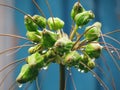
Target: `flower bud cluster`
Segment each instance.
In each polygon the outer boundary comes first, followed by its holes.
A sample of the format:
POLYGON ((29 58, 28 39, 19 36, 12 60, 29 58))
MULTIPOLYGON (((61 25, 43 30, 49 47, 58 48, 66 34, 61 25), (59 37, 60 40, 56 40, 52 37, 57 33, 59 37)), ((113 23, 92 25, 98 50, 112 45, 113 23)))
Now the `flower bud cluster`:
MULTIPOLYGON (((45 67, 47 67, 52 63, 62 64, 63 65, 67 67, 74 67, 82 71, 87 72, 95 68, 95 64, 94 60, 100 57, 101 52, 102 48, 98 41, 100 36, 101 28, 101 23, 99 22, 97 22, 90 26, 86 27, 86 28, 84 32, 84 39, 81 41, 73 40, 67 37, 69 36, 63 31, 60 30, 63 28, 64 24, 64 22, 60 19, 56 17, 51 17, 46 20, 47 19, 43 17, 38 15, 30 16, 31 15, 26 15, 25 18, 25 24, 27 31, 26 35, 28 39, 34 43, 35 43, 34 46, 33 46, 28 49, 29 55, 26 60, 26 64, 22 66, 22 67, 21 71, 16 80, 19 83, 24 83, 33 81, 37 77, 39 70, 40 70, 45 67), (38 29, 40 28, 41 30, 38 29)), ((76 2, 73 7, 71 12, 71 16, 77 26, 81 27, 85 25, 95 17, 93 13, 90 11, 86 11, 79 2, 76 2)), ((74 35, 77 31, 76 29, 75 31, 74 35)))

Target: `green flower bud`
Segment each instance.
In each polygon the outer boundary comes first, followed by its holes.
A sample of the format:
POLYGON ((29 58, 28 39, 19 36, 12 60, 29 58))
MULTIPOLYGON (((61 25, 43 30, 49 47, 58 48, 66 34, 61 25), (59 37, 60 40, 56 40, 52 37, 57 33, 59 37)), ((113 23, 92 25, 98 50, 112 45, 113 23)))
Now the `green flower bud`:
POLYGON ((88 26, 85 31, 87 32, 84 34, 85 39, 89 41, 95 41, 99 39, 101 30, 101 23, 99 22, 94 23, 92 26, 88 26))
POLYGON ((41 43, 44 48, 48 48, 53 46, 57 40, 58 36, 56 33, 46 30, 43 30, 42 35, 42 39, 41 43))
POLYGON ((80 55, 77 51, 72 51, 70 52, 66 54, 65 53, 65 57, 63 61, 63 64, 69 66, 73 66, 77 65, 79 61, 82 57, 80 55))
POLYGON ((38 44, 34 46, 29 48, 28 51, 31 55, 32 54, 36 52, 40 52, 44 49, 41 45, 41 43, 38 44))
POLYGON ((95 62, 91 60, 87 63, 87 66, 91 69, 95 68, 95 62))
POLYGON ((75 17, 75 21, 76 25, 81 27, 85 25, 95 17, 93 13, 90 11, 85 11, 81 13, 78 13, 75 17))
POLYGON ((76 2, 73 7, 71 12, 71 16, 74 21, 74 18, 77 14, 82 12, 85 11, 85 10, 79 2, 76 2))
POLYGON ((40 28, 45 28, 46 26, 46 18, 43 17, 38 15, 35 15, 32 17, 33 19, 40 28))
POLYGON ((63 37, 63 38, 58 39, 55 44, 54 47, 55 45, 55 50, 59 55, 63 55, 65 53, 70 51, 73 45, 73 42, 67 38, 63 37))
POLYGON ((40 42, 41 40, 41 36, 39 32, 33 32, 27 31, 26 35, 28 39, 34 42, 40 42))
POLYGON ((53 17, 48 18, 48 21, 47 21, 50 29, 53 30, 58 30, 63 28, 64 24, 64 22, 60 19, 56 17, 57 18, 53 17))
POLYGON ((24 20, 24 21, 27 31, 37 31, 38 29, 38 27, 36 23, 35 24, 31 16, 29 15, 25 15, 24 20))
POLYGON ((26 64, 24 65, 23 65, 19 75, 18 76, 16 80, 18 83, 25 83, 30 81, 30 82, 34 80, 34 78, 35 80, 38 74, 38 69, 32 68, 27 64, 26 64))
POLYGON ((37 52, 33 54, 29 56, 28 55, 27 62, 28 63, 30 67, 35 68, 42 68, 44 65, 44 57, 40 54, 37 52))
POLYGON ((86 45, 85 47, 85 51, 90 57, 91 58, 99 58, 99 57, 101 53, 102 47, 99 43, 95 42, 93 42, 91 43, 86 45))

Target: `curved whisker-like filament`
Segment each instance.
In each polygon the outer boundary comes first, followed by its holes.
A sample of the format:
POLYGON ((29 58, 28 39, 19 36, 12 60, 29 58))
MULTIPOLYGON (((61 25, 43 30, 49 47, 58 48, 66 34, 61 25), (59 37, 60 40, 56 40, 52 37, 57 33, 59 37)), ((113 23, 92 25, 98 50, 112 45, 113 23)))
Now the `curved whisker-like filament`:
POLYGON ((0 52, 0 55, 12 50, 24 47, 33 46, 30 44, 25 45, 15 46, 7 49, 0 52))
POLYGON ((102 36, 107 35, 120 32, 119 28, 118 30, 116 30, 103 34, 104 35, 102 36))
POLYGON ((107 63, 106 60, 105 56, 102 54, 101 56, 102 60, 110 74, 110 78, 112 78, 111 84, 114 90, 116 90, 115 82, 111 71, 110 68, 107 63))
MULTIPOLYGON (((107 46, 105 40, 103 36, 101 36, 102 39, 104 44, 106 47, 107 52, 109 53, 112 59, 119 71, 120 71, 120 67, 119 64, 118 64, 113 56, 110 51, 108 47, 107 49, 107 46)), ((102 32, 101 33, 102 35, 102 32)))
MULTIPOLYGON (((23 47, 16 49, 16 50, 9 53, 8 56, 16 53, 21 49, 24 47, 24 46, 23 47)), ((29 42, 30 41, 26 42, 22 45, 24 45, 27 45, 29 42)))
POLYGON ((16 10, 25 15, 27 15, 27 13, 15 7, 4 4, 1 4, 0 2, 0 6, 3 6, 11 8, 16 10))
POLYGON ((98 81, 102 87, 106 90, 110 90, 108 88, 101 78, 92 70, 82 62, 80 61, 79 63, 86 67, 93 75, 98 81))
POLYGON ((30 41, 26 38, 18 35, 9 34, 6 34, 0 33, 0 36, 6 36, 16 38, 27 40, 30 41))
POLYGON ((11 70, 9 70, 5 76, 4 76, 0 82, 0 86, 4 83, 5 79, 9 76, 10 73, 12 73, 12 71, 16 69, 18 66, 19 65, 23 62, 18 62, 18 64, 14 66, 11 70))
POLYGON ((103 57, 103 55, 101 57, 102 57, 102 60, 105 65, 109 73, 110 73, 110 78, 108 78, 107 74, 105 73, 105 71, 103 70, 102 66, 99 65, 96 63, 96 66, 99 70, 96 71, 99 72, 104 76, 104 78, 106 78, 107 81, 109 82, 111 82, 112 87, 114 90, 117 90, 115 89, 117 87, 115 86, 114 78, 113 78, 112 72, 111 72, 110 67, 107 65, 105 58, 103 57), (110 78, 112 78, 112 81, 110 81, 110 78), (103 58, 104 58, 104 61, 103 58), (99 70, 101 70, 99 71, 99 70))
POLYGON ((10 63, 2 68, 1 70, 0 68, 0 72, 1 72, 6 69, 10 66, 15 64, 21 62, 25 61, 26 58, 21 58, 23 59, 20 59, 11 63, 10 63))
POLYGON ((16 82, 15 80, 10 86, 8 90, 14 90, 16 82))
POLYGON ((114 38, 110 36, 106 35, 103 35, 103 36, 108 38, 114 41, 120 45, 120 42, 114 38))
POLYGON ((38 78, 38 76, 35 81, 36 81, 36 84, 37 90, 40 90, 38 78))
POLYGON ((32 0, 34 4, 35 5, 42 16, 45 17, 44 13, 43 12, 39 5, 37 4, 35 0, 32 0))
POLYGON ((120 59, 120 55, 119 51, 120 49, 119 48, 115 48, 112 44, 108 43, 106 43, 106 45, 105 44, 105 42, 100 42, 100 43, 105 45, 105 46, 102 47, 106 50, 107 50, 107 47, 109 49, 111 53, 116 52, 118 59, 120 59))
POLYGON ((42 74, 41 77, 42 77, 40 82, 39 83, 39 88, 41 89, 43 83, 47 74, 46 74, 49 68, 46 70, 45 69, 43 73, 40 74, 42 74))
MULTIPOLYGON (((50 14, 51 17, 53 17, 52 11, 50 6, 48 0, 45 0, 46 4, 47 5, 49 10, 48 10, 50 14)), ((53 20, 54 20, 54 19, 53 18, 53 20)))
POLYGON ((74 79, 73 78, 72 71, 70 70, 72 69, 68 70, 69 74, 70 77, 74 88, 74 90, 77 90, 74 79))

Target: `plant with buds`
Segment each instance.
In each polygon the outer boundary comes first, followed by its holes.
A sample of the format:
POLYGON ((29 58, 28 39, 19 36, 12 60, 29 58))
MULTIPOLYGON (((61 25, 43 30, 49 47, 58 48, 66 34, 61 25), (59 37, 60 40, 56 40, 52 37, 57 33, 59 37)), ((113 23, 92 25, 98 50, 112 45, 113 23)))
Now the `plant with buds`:
POLYGON ((32 41, 35 45, 29 48, 28 51, 30 55, 30 56, 27 57, 26 62, 28 64, 23 65, 23 66, 20 73, 16 79, 18 83, 24 83, 33 81, 37 76, 39 71, 40 70, 44 67, 48 67, 51 63, 55 63, 68 67, 74 67, 83 71, 86 72, 90 71, 90 70, 95 68, 95 64, 94 59, 100 58, 99 57, 101 53, 102 47, 99 43, 98 41, 100 36, 101 30, 101 23, 99 22, 97 22, 92 25, 87 27, 84 32, 84 38, 81 42, 78 38, 76 39, 74 39, 78 29, 83 26, 90 22, 95 16, 94 16, 93 12, 89 11, 86 11, 83 7, 79 2, 76 2, 73 7, 71 11, 71 17, 74 21, 75 25, 70 36, 70 39, 69 37, 65 32, 60 29, 62 29, 64 25, 64 21, 60 19, 57 17, 50 17, 46 20, 44 17, 37 15, 32 16, 28 15, 25 16, 25 24, 27 31, 26 35, 28 39, 32 41), (41 30, 38 29, 40 28, 41 30), (48 28, 47 26, 48 24, 48 28))

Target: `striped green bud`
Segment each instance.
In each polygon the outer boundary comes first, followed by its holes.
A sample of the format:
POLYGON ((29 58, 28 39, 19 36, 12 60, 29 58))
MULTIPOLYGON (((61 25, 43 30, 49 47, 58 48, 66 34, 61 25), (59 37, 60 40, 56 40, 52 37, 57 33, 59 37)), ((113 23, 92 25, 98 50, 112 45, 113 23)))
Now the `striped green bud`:
POLYGON ((23 83, 29 82, 30 80, 30 82, 36 79, 36 78, 38 74, 38 69, 34 68, 31 68, 28 64, 24 64, 26 65, 23 65, 21 70, 16 80, 17 82, 22 84, 23 83))
POLYGON ((45 30, 45 28, 42 32, 42 39, 41 43, 44 48, 48 48, 53 46, 57 40, 58 39, 58 35, 55 33, 51 31, 45 30))
POLYGON ((29 40, 35 42, 40 42, 41 40, 41 36, 39 31, 37 32, 35 32, 27 31, 26 35, 29 40))
POLYGON ((24 21, 27 31, 37 31, 38 29, 38 27, 36 23, 35 23, 30 15, 26 15, 25 14, 24 21))
POLYGON ((95 62, 91 60, 87 63, 87 66, 91 69, 95 68, 95 62))
POLYGON ((44 57, 39 53, 37 52, 33 54, 29 56, 28 56, 27 60, 26 60, 30 67, 35 68, 39 68, 39 69, 43 67, 44 65, 44 57))
POLYGON ((79 2, 76 2, 73 7, 71 11, 71 16, 74 21, 74 18, 77 14, 82 12, 85 11, 85 10, 79 2))
POLYGON ((87 44, 85 47, 85 51, 90 57, 91 58, 99 58, 101 53, 102 47, 99 43, 95 42, 94 42, 87 44))
POLYGON ((40 42, 39 44, 38 44, 34 46, 29 48, 28 51, 31 55, 32 54, 36 52, 42 52, 43 48, 44 49, 41 44, 40 42))
POLYGON ((55 44, 54 47, 55 45, 55 51, 60 55, 62 55, 67 52, 70 51, 73 45, 73 42, 67 38, 65 37, 58 39, 55 44))
POLYGON ((99 22, 97 22, 92 25, 93 26, 88 26, 85 30, 86 33, 84 35, 85 39, 89 41, 95 41, 99 39, 101 30, 101 23, 99 22))
POLYGON ((93 13, 90 11, 85 11, 81 13, 78 13, 75 17, 75 21, 76 25, 81 27, 85 25, 95 17, 93 13))
POLYGON ((32 17, 36 24, 41 28, 45 28, 46 26, 46 22, 47 24, 46 18, 43 17, 38 15, 35 15, 32 17))
POLYGON ((63 21, 60 19, 56 17, 52 17, 48 18, 48 21, 47 21, 50 29, 53 30, 57 30, 62 29, 64 25, 64 21, 63 21))
POLYGON ((66 54, 65 53, 65 57, 63 61, 63 64, 69 66, 73 66, 77 65, 79 61, 81 58, 80 54, 76 51, 72 51, 70 52, 66 54))

